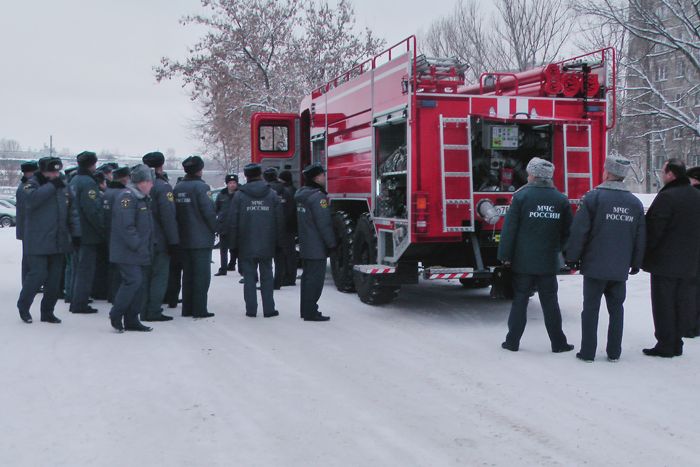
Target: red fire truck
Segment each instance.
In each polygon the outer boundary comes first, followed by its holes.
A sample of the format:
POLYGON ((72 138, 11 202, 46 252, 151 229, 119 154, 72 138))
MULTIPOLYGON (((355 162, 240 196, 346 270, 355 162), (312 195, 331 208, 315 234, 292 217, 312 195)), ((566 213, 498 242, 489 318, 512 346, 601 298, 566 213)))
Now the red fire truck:
POLYGON ((458 279, 466 287, 494 286, 496 292, 503 275, 496 256, 502 225, 514 192, 527 182, 526 165, 535 156, 550 160, 556 165, 555 184, 575 206, 583 195, 601 181, 603 161, 606 153, 606 133, 615 125, 615 50, 605 49, 520 73, 484 73, 477 84, 465 85, 465 65, 453 59, 428 58, 417 53, 416 38, 412 36, 311 92, 302 100, 299 114, 256 113, 252 118, 252 159, 266 167, 290 170, 299 182, 301 168, 314 161, 327 167, 327 186, 340 246, 331 261, 333 279, 340 292, 356 292, 364 303, 381 304, 394 300, 402 284, 416 284, 421 276, 427 280, 458 279))

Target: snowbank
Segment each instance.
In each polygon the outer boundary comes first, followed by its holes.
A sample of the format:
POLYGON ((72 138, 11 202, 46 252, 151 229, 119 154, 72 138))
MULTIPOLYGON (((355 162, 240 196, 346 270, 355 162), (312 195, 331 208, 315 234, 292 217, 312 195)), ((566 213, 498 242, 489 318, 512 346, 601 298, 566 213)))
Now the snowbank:
MULTIPOLYGON (((245 318, 238 274, 212 278, 211 306, 215 319, 195 321, 183 318, 158 325, 152 334, 111 333, 105 303, 98 303, 98 315, 72 316, 62 302, 57 309, 62 325, 21 324, 14 306, 19 290, 19 245, 11 228, 0 230, 0 261, 4 275, 0 288, 6 307, 0 318, 2 372, 0 465, 213 466, 317 466, 578 465, 696 465, 700 431, 696 411, 700 378, 700 342, 687 343, 684 357, 665 361, 642 356, 640 348, 654 344, 647 275, 641 274, 630 281, 622 361, 614 365, 604 360, 605 310, 601 316, 599 358, 593 365, 577 361, 572 354, 551 354, 537 299, 532 300, 528 327, 518 354, 499 348, 505 334, 509 303, 489 300, 487 290, 469 291, 454 283, 438 282, 405 288, 396 303, 385 307, 366 307, 354 296, 334 291, 329 277, 320 308, 333 317, 329 323, 304 323, 298 317, 298 288, 286 288, 276 295, 280 318, 245 318)), ((571 343, 580 344, 581 277, 569 276, 560 279, 564 327, 571 343)), ((37 303, 32 314, 39 317, 37 303)))

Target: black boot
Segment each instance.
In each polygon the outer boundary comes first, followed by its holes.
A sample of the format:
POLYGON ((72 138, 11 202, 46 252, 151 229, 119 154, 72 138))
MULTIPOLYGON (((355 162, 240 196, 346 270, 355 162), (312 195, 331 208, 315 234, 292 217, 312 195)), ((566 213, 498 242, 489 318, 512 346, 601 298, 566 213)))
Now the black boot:
POLYGON ((56 324, 60 324, 61 320, 58 318, 52 313, 52 314, 44 316, 41 317, 41 321, 44 322, 56 324))
POLYGON ((565 344, 559 347, 553 348, 552 347, 552 352, 555 353, 561 353, 568 352, 574 350, 574 345, 569 344, 565 344))
POLYGON ((502 348, 509 351, 516 352, 519 350, 519 347, 520 346, 511 344, 506 341, 504 341, 501 345, 502 348))
POLYGON ((28 312, 21 312, 20 310, 20 317, 24 323, 30 324, 33 322, 31 314, 28 312))
POLYGON ((193 318, 197 319, 214 317, 215 315, 214 313, 206 312, 206 313, 198 315, 193 315, 193 318))
POLYGON ((644 355, 651 356, 655 357, 670 358, 674 357, 674 353, 663 352, 658 349, 659 348, 654 347, 652 348, 643 349, 643 351, 644 355))
POLYGON ((273 310, 272 312, 268 314, 264 314, 265 319, 266 318, 279 316, 279 312, 277 310, 273 310))
POLYGON ((594 359, 593 358, 589 358, 582 355, 581 352, 577 352, 576 354, 576 358, 584 362, 589 363, 593 363, 594 359))
POLYGON ((214 274, 214 276, 225 276, 227 275, 227 271, 224 269, 219 269, 217 273, 214 274))
POLYGON ((151 332, 153 328, 143 325, 142 323, 138 322, 136 323, 130 324, 126 326, 125 325, 125 330, 128 331, 147 332, 151 332))
POLYGON ((319 313, 318 314, 308 317, 303 317, 304 321, 321 322, 330 320, 330 317, 322 315, 323 314, 319 313))
POLYGON ((124 329, 121 318, 116 318, 110 317, 110 322, 112 327, 119 333, 123 333, 124 329))

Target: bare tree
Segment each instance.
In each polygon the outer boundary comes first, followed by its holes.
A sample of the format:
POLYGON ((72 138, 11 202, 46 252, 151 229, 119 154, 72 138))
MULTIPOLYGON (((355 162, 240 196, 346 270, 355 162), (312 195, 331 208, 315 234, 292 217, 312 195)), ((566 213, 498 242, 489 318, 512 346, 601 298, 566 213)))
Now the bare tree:
POLYGON ((313 87, 343 70, 352 67, 362 57, 376 52, 384 43, 366 30, 356 35, 353 10, 348 0, 339 0, 333 9, 326 1, 321 3, 311 0, 201 0, 208 13, 186 17, 182 24, 203 26, 208 32, 191 50, 186 60, 178 62, 164 57, 155 71, 157 81, 181 76, 192 97, 201 107, 201 121, 194 127, 208 153, 213 156, 224 170, 231 170, 249 159, 249 121, 252 113, 261 111, 276 112, 296 111, 301 97, 313 87))
POLYGON ((496 0, 497 12, 490 16, 484 15, 482 4, 476 0, 459 0, 450 14, 432 23, 425 35, 425 52, 432 55, 454 57, 470 65, 469 78, 475 81, 483 71, 520 71, 549 63, 558 57, 562 47, 570 36, 574 23, 569 4, 564 0, 496 0))
POLYGON ((20 143, 16 140, 12 139, 6 139, 2 138, 4 139, 0 139, 0 151, 7 152, 18 152, 22 150, 20 143))

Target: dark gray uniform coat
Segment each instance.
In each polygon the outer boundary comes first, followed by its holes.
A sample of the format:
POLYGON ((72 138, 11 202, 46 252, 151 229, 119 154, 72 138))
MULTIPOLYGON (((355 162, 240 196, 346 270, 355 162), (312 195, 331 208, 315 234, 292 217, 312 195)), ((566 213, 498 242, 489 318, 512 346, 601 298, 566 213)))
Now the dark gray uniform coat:
POLYGON ((103 195, 103 205, 105 226, 108 243, 109 242, 111 231, 112 209, 120 192, 126 188, 122 183, 114 181, 108 182, 108 186, 103 195))
POLYGON ((284 222, 282 208, 278 196, 264 181, 259 180, 247 183, 240 188, 233 198, 230 206, 228 236, 231 247, 238 251, 239 258, 274 258, 276 248, 281 245, 284 228, 284 222))
POLYGON ((294 196, 297 208, 297 221, 300 249, 300 258, 305 259, 326 259, 331 248, 336 248, 336 239, 326 192, 317 186, 308 185, 299 189, 294 196))
POLYGON ((17 188, 16 193, 16 239, 22 240, 22 236, 24 227, 24 204, 25 192, 24 187, 28 180, 27 178, 23 176, 17 188))
POLYGON ((80 223, 82 232, 81 245, 97 245, 106 241, 106 232, 104 224, 104 216, 103 203, 98 185, 91 174, 87 170, 80 168, 70 183, 70 187, 75 200, 80 218, 80 223))
POLYGON ((550 183, 534 182, 526 185, 515 193, 510 207, 506 216, 498 251, 498 259, 503 262, 511 262, 514 273, 534 275, 556 275, 560 268, 559 254, 564 248, 569 236, 572 215, 568 199, 550 183))
POLYGON ((112 214, 110 242, 110 261, 114 263, 144 266, 151 264, 151 258, 154 247, 152 216, 149 207, 149 198, 134 187, 130 185, 119 193, 112 208, 112 214))
POLYGON ((586 194, 574 219, 566 255, 567 261, 573 262, 582 261, 581 272, 584 276, 607 281, 627 281, 630 268, 640 268, 644 257, 646 233, 643 205, 636 197, 627 190, 622 182, 605 182, 594 190, 586 194))
POLYGON ((214 204, 209 196, 210 187, 199 177, 188 175, 177 184, 173 191, 176 205, 176 215, 179 233, 180 247, 184 249, 209 249, 213 248, 217 222, 214 204))
POLYGON ((154 221, 154 235, 155 247, 157 252, 166 252, 168 245, 174 245, 179 244, 179 237, 173 191, 172 187, 164 176, 157 175, 154 185, 150 193, 151 203, 151 209, 154 221))

